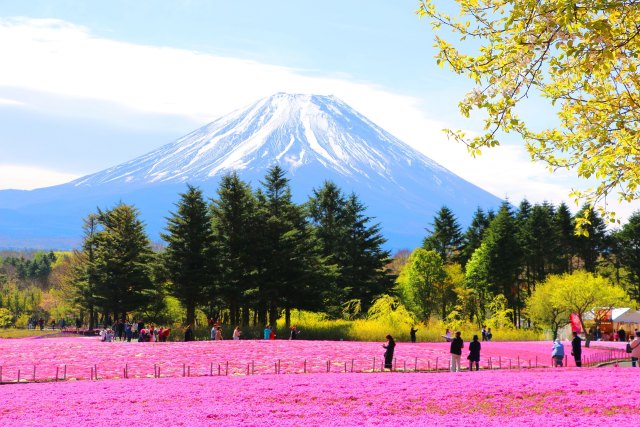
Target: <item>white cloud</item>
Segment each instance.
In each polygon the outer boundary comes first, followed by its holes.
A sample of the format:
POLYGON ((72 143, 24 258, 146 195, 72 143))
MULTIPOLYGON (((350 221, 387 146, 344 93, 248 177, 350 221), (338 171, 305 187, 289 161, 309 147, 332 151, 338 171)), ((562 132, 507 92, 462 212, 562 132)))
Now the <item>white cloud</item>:
POLYGON ((28 166, 0 164, 0 189, 20 189, 27 190, 55 185, 65 183, 77 178, 78 176, 58 171, 28 166))
MULTIPOLYGON (((387 130, 460 176, 501 197, 509 197, 514 204, 526 197, 532 202, 567 200, 567 196, 575 182, 565 175, 551 174, 541 165, 532 163, 521 145, 502 146, 488 151, 476 159, 470 157, 463 146, 447 140, 441 130, 458 121, 457 117, 432 118, 427 116, 421 99, 397 94, 371 83, 354 81, 342 75, 311 76, 300 70, 172 48, 138 45, 96 37, 86 28, 61 21, 20 18, 0 21, 0 42, 0 52, 4 64, 0 69, 0 86, 48 93, 72 98, 114 103, 128 110, 184 116, 203 124, 218 116, 277 92, 331 94, 340 98, 387 130)), ((32 188, 27 175, 16 175, 12 185, 22 188, 32 188), (17 176, 24 176, 24 185, 17 176)), ((7 100, 15 106, 25 101, 7 100)), ((0 179, 0 189, 9 187, 0 179)), ((60 181, 42 182, 44 186, 60 181)), ((73 109, 72 105, 65 105, 60 108, 73 109)), ((41 174, 53 177, 61 174, 41 174)))

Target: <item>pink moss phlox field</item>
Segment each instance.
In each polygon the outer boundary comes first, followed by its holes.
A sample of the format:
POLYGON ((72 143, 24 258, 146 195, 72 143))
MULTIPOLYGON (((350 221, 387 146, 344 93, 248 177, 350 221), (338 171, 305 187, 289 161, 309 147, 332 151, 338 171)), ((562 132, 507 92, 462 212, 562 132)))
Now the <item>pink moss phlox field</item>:
MULTIPOLYGON (((156 371, 162 376, 180 377, 186 374, 193 376, 214 375, 253 375, 281 373, 327 373, 327 364, 331 373, 380 370, 384 350, 381 342, 368 342, 284 340, 268 341, 257 340, 235 341, 215 341, 152 343, 101 342, 96 338, 79 338, 0 340, 0 364, 3 381, 16 381, 19 369, 22 380, 32 381, 35 372, 35 380, 50 380, 55 378, 57 368, 60 379, 66 365, 66 378, 89 379, 95 366, 99 378, 122 378, 126 369, 129 378, 155 376, 156 371)), ((517 368, 519 362, 521 367, 550 367, 551 342, 486 342, 482 345, 481 367, 517 368)), ((420 370, 447 369, 449 358, 449 343, 413 343, 398 342, 395 354, 397 370, 420 370)), ((585 358, 609 355, 610 349, 594 347, 582 350, 585 358)), ((569 366, 575 366, 570 354, 570 343, 565 343, 569 366)), ((468 342, 464 343, 463 361, 467 354, 468 342)))
POLYGON ((640 415, 637 407, 640 390, 638 371, 624 368, 567 368, 565 369, 511 370, 447 373, 384 373, 276 375, 143 379, 33 383, 0 386, 0 424, 7 427, 22 426, 198 426, 203 425, 294 426, 427 425, 448 426, 534 426, 637 425, 640 415))

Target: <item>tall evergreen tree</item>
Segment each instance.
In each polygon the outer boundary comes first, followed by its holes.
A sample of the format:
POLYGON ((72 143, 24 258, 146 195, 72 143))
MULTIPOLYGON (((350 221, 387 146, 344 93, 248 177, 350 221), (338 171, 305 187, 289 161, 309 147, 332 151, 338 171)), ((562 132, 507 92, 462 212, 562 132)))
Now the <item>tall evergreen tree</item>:
POLYGON ((212 202, 211 211, 213 222, 213 229, 220 261, 220 269, 219 290, 222 297, 228 304, 232 324, 249 324, 251 305, 257 304, 258 283, 256 279, 259 267, 258 262, 258 252, 256 247, 259 242, 256 238, 259 234, 256 215, 257 201, 249 185, 239 178, 238 174, 234 172, 223 177, 218 188, 218 198, 212 202))
POLYGON ((167 219, 166 233, 161 234, 162 239, 167 242, 167 248, 163 255, 163 259, 170 281, 169 292, 173 295, 182 303, 186 310, 186 324, 191 326, 194 322, 197 305, 202 302, 207 292, 207 288, 212 285, 214 263, 213 242, 211 227, 211 220, 206 202, 204 200, 201 190, 188 184, 186 193, 180 194, 180 199, 176 206, 177 210, 167 219))
POLYGON ((627 222, 615 235, 618 260, 622 268, 626 271, 628 278, 628 284, 627 288, 629 293, 636 301, 640 302, 640 211, 635 211, 629 218, 627 222))
POLYGON ((151 279, 154 254, 151 249, 149 240, 144 230, 144 226, 135 207, 124 204, 120 204, 110 210, 104 211, 98 209, 98 221, 101 227, 94 237, 94 269, 96 277, 96 285, 94 293, 97 304, 107 313, 113 313, 116 317, 125 316, 129 312, 143 308, 148 302, 154 286, 151 279))
POLYGON ((560 232, 554 219, 555 215, 555 210, 553 206, 547 203, 539 204, 532 206, 525 199, 521 204, 516 218, 518 239, 522 252, 522 277, 525 285, 526 297, 530 296, 536 284, 545 280, 547 275, 554 272, 560 258, 559 236, 560 232))
POLYGON ((491 215, 487 214, 479 207, 478 207, 474 214, 470 225, 463 235, 462 246, 460 257, 460 262, 464 267, 471 258, 476 249, 480 247, 483 239, 485 230, 488 228, 490 221, 490 216, 494 215, 490 212, 491 215))
POLYGON ((609 243, 609 237, 606 231, 606 225, 601 217, 596 211, 585 205, 576 214, 574 218, 583 218, 588 216, 590 223, 584 225, 583 231, 587 234, 576 236, 575 241, 576 253, 582 261, 585 270, 592 273, 596 271, 597 264, 601 254, 607 251, 609 243))
POLYGON ((314 302, 306 292, 313 289, 307 285, 317 277, 309 274, 309 263, 321 266, 319 247, 307 240, 313 238, 306 221, 304 209, 292 202, 289 180, 285 176, 285 172, 280 166, 274 166, 268 172, 262 184, 265 190, 256 193, 259 205, 258 214, 260 230, 258 248, 262 262, 259 271, 259 304, 258 309, 259 317, 264 322, 266 310, 269 314, 269 321, 274 325, 279 316, 280 310, 284 308, 287 313, 301 304, 310 304, 314 302), (312 251, 306 254, 304 250, 312 251))
POLYGON ((521 257, 521 250, 516 237, 516 230, 515 219, 508 202, 504 202, 501 206, 497 215, 490 223, 485 240, 489 254, 489 276, 491 280, 491 291, 494 295, 503 294, 507 300, 509 308, 513 309, 516 319, 523 304, 520 294, 518 279, 521 257))
POLYGON ((427 250, 433 250, 439 254, 444 264, 456 262, 460 256, 460 252, 462 245, 462 235, 461 228, 453 212, 444 205, 436 215, 431 225, 431 229, 426 230, 430 233, 423 241, 422 247, 427 250))
POLYGON ((344 258, 340 263, 340 270, 341 280, 345 287, 342 290, 345 300, 360 300, 363 310, 368 310, 376 297, 382 294, 387 293, 392 289, 394 279, 386 268, 391 254, 381 248, 386 241, 382 235, 380 224, 370 224, 372 218, 365 215, 365 207, 353 192, 346 200, 344 220, 347 227, 347 231, 344 241, 344 258))
POLYGON ((554 269, 554 274, 572 273, 573 269, 573 259, 576 245, 575 224, 573 217, 567 205, 563 202, 558 207, 555 214, 554 219, 555 226, 558 232, 558 246, 559 256, 557 260, 557 264, 554 269))

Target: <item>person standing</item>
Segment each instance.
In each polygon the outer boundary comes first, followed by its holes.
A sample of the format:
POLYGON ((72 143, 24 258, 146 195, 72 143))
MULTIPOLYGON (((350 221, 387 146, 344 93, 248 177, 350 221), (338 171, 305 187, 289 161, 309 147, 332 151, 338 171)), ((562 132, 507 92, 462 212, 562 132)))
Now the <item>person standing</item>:
POLYGON ((571 343, 572 345, 572 351, 571 353, 574 358, 577 367, 581 367, 581 339, 576 331, 574 331, 573 334, 573 338, 571 343))
POLYGON ((395 342, 391 334, 386 336, 387 341, 386 345, 382 345, 386 350, 384 354, 385 363, 383 368, 391 370, 393 369, 393 358, 395 347, 395 342))
POLYGON ((300 331, 298 331, 296 326, 295 325, 291 327, 290 336, 289 340, 295 340, 297 337, 300 331))
POLYGON ((472 341, 469 345, 469 354, 467 358, 469 361, 469 371, 473 371, 473 365, 475 362, 476 370, 477 372, 479 369, 480 354, 481 346, 480 342, 478 340, 478 335, 474 335, 472 341))
POLYGON ((271 331, 271 327, 270 325, 266 325, 264 330, 263 332, 263 336, 264 340, 269 340, 270 338, 271 331))
POLYGON ((482 337, 482 341, 487 341, 487 332, 486 327, 484 324, 482 327, 481 333, 482 337))
POLYGON ((640 357, 640 332, 636 330, 636 336, 630 344, 631 350, 631 357, 632 367, 636 367, 637 365, 638 360, 640 357))
POLYGON ((215 336, 215 340, 223 340, 222 331, 222 327, 220 326, 218 326, 216 330, 215 336))
POLYGON ((241 333, 242 333, 239 326, 236 326, 233 332, 233 340, 240 340, 241 333))
POLYGON ((191 327, 191 325, 188 325, 185 331, 184 337, 184 341, 186 342, 190 341, 194 341, 194 336, 193 331, 191 327))
POLYGON ((461 334, 458 330, 455 334, 455 338, 451 340, 450 350, 451 358, 451 364, 450 368, 451 372, 456 372, 460 371, 460 367, 462 350, 464 346, 463 341, 461 337, 461 334))
POLYGON ((564 353, 564 347, 562 343, 561 344, 560 339, 556 339, 553 344, 552 350, 552 354, 553 366, 556 367, 562 367, 563 365, 564 353))
POLYGON ((413 325, 410 330, 410 338, 412 343, 415 343, 416 341, 416 335, 417 329, 413 328, 415 327, 413 325))

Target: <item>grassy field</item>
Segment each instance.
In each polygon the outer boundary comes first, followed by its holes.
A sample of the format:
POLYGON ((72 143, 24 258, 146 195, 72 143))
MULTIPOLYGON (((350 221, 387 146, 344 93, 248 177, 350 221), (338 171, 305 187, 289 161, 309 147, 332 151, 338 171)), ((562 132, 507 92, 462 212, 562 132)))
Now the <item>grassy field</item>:
POLYGON ((0 338, 22 338, 42 336, 48 336, 58 334, 59 332, 58 330, 54 330, 48 329, 42 330, 36 329, 36 330, 9 328, 5 329, 0 329, 0 338))

